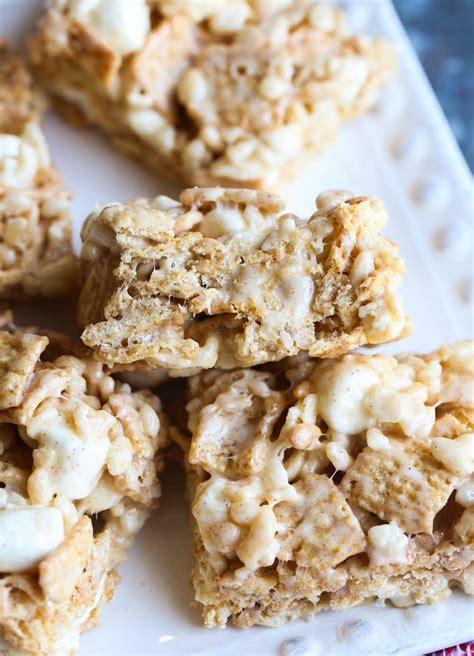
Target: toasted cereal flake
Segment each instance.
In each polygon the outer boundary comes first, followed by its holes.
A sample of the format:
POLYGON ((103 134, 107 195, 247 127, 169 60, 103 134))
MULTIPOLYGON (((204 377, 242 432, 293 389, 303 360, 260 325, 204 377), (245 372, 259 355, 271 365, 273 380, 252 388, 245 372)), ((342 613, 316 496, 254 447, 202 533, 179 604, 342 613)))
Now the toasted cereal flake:
MULTIPOLYGON (((325 475, 307 474, 294 485, 303 503, 295 503, 295 509, 299 522, 286 537, 295 555, 295 559, 299 566, 317 568, 324 570, 335 566, 350 556, 361 552, 365 546, 365 537, 358 522, 337 486, 325 475)), ((277 508, 277 516, 279 521, 285 520, 285 508, 279 514, 277 508)), ((281 547, 285 552, 285 539, 281 547)))
POLYGON ((459 477, 440 465, 431 455, 427 447, 421 443, 414 443, 406 440, 392 439, 389 448, 383 451, 364 449, 346 474, 342 483, 342 488, 349 498, 382 519, 390 522, 395 520, 404 531, 411 533, 423 532, 431 533, 435 516, 446 503, 455 486, 459 481, 459 477))
POLYGON ((23 397, 39 357, 49 343, 46 337, 24 334, 11 334, 1 331, 0 336, 0 409, 2 410, 19 405, 23 397))

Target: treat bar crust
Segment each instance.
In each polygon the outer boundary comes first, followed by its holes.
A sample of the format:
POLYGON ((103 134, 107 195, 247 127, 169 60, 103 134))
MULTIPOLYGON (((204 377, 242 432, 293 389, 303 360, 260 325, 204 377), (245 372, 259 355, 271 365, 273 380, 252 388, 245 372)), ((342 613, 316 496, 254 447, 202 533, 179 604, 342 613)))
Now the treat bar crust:
POLYGON ((77 652, 80 632, 98 624, 100 603, 111 599, 119 577, 114 569, 125 557, 133 537, 159 499, 160 489, 157 473, 162 468, 162 450, 167 442, 167 424, 158 398, 146 390, 133 392, 127 384, 117 382, 93 359, 63 354, 51 361, 47 353, 62 350, 61 339, 48 345, 48 338, 31 332, 0 331, 0 647, 15 655, 71 656, 77 652))
POLYGON ((310 156, 321 151, 336 138, 341 122, 371 107, 381 83, 390 76, 394 67, 394 51, 383 39, 348 34, 343 11, 308 0, 273 2, 266 0, 138 0, 112 3, 107 0, 51 0, 30 44, 30 59, 40 79, 58 101, 58 105, 72 121, 87 121, 103 128, 122 151, 145 162, 160 174, 179 178, 191 185, 207 186, 216 184, 274 190, 291 179, 310 156))
POLYGON ((183 190, 179 202, 165 197, 106 206, 92 213, 83 225, 81 262, 83 285, 79 305, 79 321, 85 328, 82 338, 100 361, 117 368, 170 369, 176 376, 211 367, 232 368, 279 360, 306 350, 312 356, 333 356, 364 344, 375 344, 398 338, 408 327, 397 290, 404 268, 397 246, 380 234, 388 215, 379 199, 363 197, 353 198, 346 192, 327 192, 317 197, 317 209, 307 220, 285 212, 281 198, 259 191, 213 188, 183 190))
POLYGON ((255 624, 275 625, 325 609, 341 609, 375 600, 400 607, 436 602, 449 596, 454 585, 474 595, 474 342, 459 342, 424 356, 398 356, 350 354, 333 359, 292 358, 269 371, 244 370, 203 372, 189 381, 188 426, 192 437, 186 449, 189 487, 194 521, 195 564, 193 579, 206 626, 225 626, 228 620, 245 627, 255 624))
POLYGON ((17 298, 24 295, 56 296, 65 294, 74 288, 77 276, 76 263, 71 251, 70 196, 52 162, 40 125, 42 110, 41 101, 32 90, 30 78, 20 59, 6 41, 0 39, 0 298, 17 298))

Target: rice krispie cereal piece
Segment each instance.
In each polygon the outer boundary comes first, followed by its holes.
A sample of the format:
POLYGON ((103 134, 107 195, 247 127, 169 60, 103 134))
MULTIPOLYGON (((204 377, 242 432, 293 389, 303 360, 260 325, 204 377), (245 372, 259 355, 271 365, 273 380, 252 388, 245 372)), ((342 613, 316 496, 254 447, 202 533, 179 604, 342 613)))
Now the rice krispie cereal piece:
POLYGON ((279 188, 296 174, 304 161, 336 139, 341 122, 370 108, 380 87, 394 69, 394 51, 384 39, 348 34, 342 10, 307 0, 269 1, 263 0, 136 0, 132 2, 101 0, 49 0, 48 9, 30 43, 31 62, 45 87, 56 97, 67 116, 97 125, 109 133, 115 145, 161 174, 201 186, 218 184, 262 189, 279 188))
POLYGON ((436 602, 449 596, 454 585, 474 595, 474 342, 458 342, 424 356, 400 356, 349 354, 334 359, 318 360, 301 357, 287 360, 276 373, 249 369, 203 372, 189 381, 188 425, 192 438, 185 446, 194 528, 195 562, 193 581, 206 626, 225 626, 228 620, 239 626, 273 625, 325 609, 342 609, 374 600, 400 607, 436 602))
POLYGON ((167 442, 167 424, 158 398, 146 390, 132 393, 128 385, 114 381, 94 359, 63 355, 52 361, 42 360, 48 341, 47 337, 30 333, 0 331, 0 651, 17 655, 62 656, 77 653, 80 632, 98 624, 100 604, 111 599, 119 577, 114 568, 124 559, 133 538, 160 497, 160 488, 157 474, 162 468, 162 450, 167 442))
POLYGON ((374 344, 400 337, 407 323, 397 290, 404 268, 397 246, 380 234, 388 215, 380 200, 366 197, 353 198, 346 192, 327 192, 317 197, 317 210, 307 219, 286 213, 281 198, 260 191, 213 188, 183 190, 179 202, 165 197, 104 206, 91 214, 83 226, 81 263, 84 281, 79 304, 80 324, 86 327, 81 338, 100 361, 117 368, 168 369, 181 376, 200 368, 250 366, 307 351, 313 356, 332 356, 364 344, 374 344))
POLYGON ((73 288, 77 272, 75 259, 71 251, 70 194, 64 187, 60 175, 52 163, 40 124, 42 111, 40 100, 33 94, 30 78, 19 57, 6 42, 0 39, 0 297, 15 298, 22 295, 56 296, 66 294, 73 288))

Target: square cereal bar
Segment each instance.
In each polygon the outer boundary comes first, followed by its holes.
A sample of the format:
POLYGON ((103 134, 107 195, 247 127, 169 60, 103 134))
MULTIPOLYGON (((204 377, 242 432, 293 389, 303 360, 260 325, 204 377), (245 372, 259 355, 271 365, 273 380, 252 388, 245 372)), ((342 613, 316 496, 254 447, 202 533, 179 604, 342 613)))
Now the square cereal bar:
MULTIPOLYGON (((163 465, 162 450, 167 444, 167 424, 158 398, 146 390, 133 392, 127 384, 115 381, 94 359, 64 354, 53 360, 48 359, 48 338, 29 332, 0 332, 1 375, 0 388, 0 644, 13 654, 75 654, 78 649, 80 632, 98 624, 100 604, 111 599, 119 577, 115 568, 125 557, 133 538, 160 497, 160 487, 157 475, 163 465)), ((49 346, 60 351, 67 340, 59 340, 49 346)))
POLYGON ((213 188, 183 190, 179 202, 166 197, 105 206, 92 213, 83 225, 81 262, 83 285, 79 305, 80 324, 85 328, 82 339, 100 361, 118 368, 152 369, 165 368, 182 375, 201 368, 251 366, 307 351, 313 356, 332 356, 364 344, 380 343, 402 336, 407 322, 397 290, 404 268, 397 246, 380 234, 388 216, 382 203, 376 198, 358 197, 342 192, 322 193, 317 200, 317 210, 308 218, 286 213, 281 198, 259 191, 213 188))
POLYGON ((264 189, 279 188, 297 174, 303 163, 335 140, 342 121, 363 112, 373 104, 381 84, 394 72, 394 50, 384 39, 348 34, 342 10, 310 0, 275 2, 264 0, 142 0, 112 3, 106 0, 51 0, 30 43, 30 58, 39 78, 68 116, 101 126, 121 150, 147 164, 161 176, 177 178, 190 185, 208 186, 216 184, 264 189))
POLYGON ((52 162, 41 127, 42 103, 32 90, 30 78, 19 57, 6 41, 0 39, 0 298, 16 298, 22 295, 56 296, 66 294, 75 287, 76 261, 71 251, 70 196, 52 162))
POLYGON ((474 342, 458 342, 424 356, 401 356, 349 354, 333 359, 321 360, 300 356, 261 370, 205 371, 189 380, 188 424, 189 436, 174 434, 185 452, 194 528, 195 565, 192 577, 206 626, 225 626, 228 620, 241 627, 255 624, 274 625, 326 609, 341 609, 375 600, 401 607, 438 601, 449 596, 454 585, 474 595, 474 342))

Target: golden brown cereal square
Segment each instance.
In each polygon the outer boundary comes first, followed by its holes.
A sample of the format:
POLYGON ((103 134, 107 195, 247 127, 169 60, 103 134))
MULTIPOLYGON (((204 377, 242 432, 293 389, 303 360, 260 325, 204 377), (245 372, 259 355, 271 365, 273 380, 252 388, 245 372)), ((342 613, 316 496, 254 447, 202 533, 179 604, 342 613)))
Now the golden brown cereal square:
MULTIPOLYGON (((288 553, 288 557, 295 560, 299 566, 316 568, 322 570, 334 567, 349 557, 362 551, 365 546, 365 536, 354 514, 336 485, 325 475, 307 474, 295 484, 295 488, 304 500, 302 515, 296 511, 297 523, 292 519, 287 533, 282 541, 282 554, 288 553)), ((288 511, 287 502, 274 510, 278 521, 285 522, 285 516, 288 511)))
POLYGON ((7 332, 0 331, 0 409, 5 410, 19 404, 22 399, 38 360, 48 343, 48 338, 40 336, 27 334, 11 334, 7 332))
POLYGON ((347 472, 341 484, 342 490, 350 500, 387 522, 395 521, 407 533, 432 532, 434 516, 444 507, 459 478, 443 467, 431 454, 428 447, 423 443, 407 439, 390 439, 390 449, 376 450, 365 448, 347 472))

